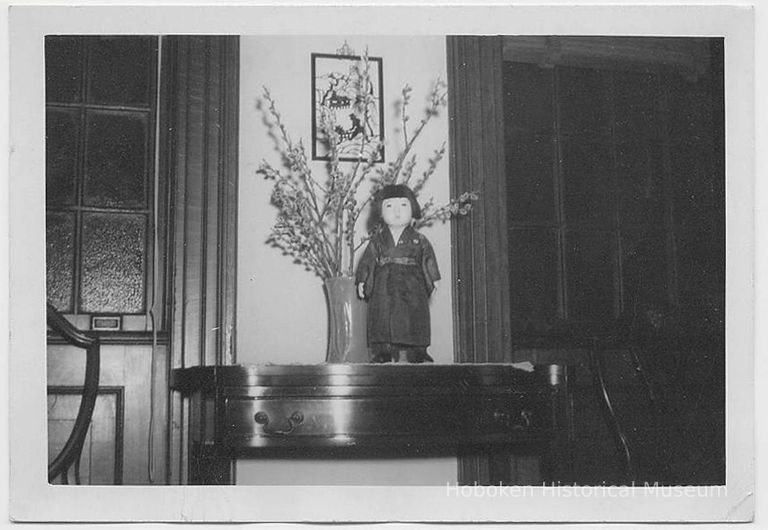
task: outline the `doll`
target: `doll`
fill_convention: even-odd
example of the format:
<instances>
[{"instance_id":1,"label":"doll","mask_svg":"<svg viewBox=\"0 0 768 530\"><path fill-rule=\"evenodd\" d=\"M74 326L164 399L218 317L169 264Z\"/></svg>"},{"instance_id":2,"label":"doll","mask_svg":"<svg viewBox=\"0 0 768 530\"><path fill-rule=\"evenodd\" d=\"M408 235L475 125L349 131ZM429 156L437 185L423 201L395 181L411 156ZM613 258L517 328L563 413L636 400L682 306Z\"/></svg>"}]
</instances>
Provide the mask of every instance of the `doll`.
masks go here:
<instances>
[{"instance_id":1,"label":"doll","mask_svg":"<svg viewBox=\"0 0 768 530\"><path fill-rule=\"evenodd\" d=\"M419 363L434 361L426 352L430 342L430 322L428 298L437 286L440 275L433 249L428 239L412 227L412 220L421 218L421 210L411 189L402 185L385 185L376 198L373 214L378 217L379 222L358 265L356 276L358 296L368 302L368 341L372 351L372 362L381 363L389 361Z\"/></svg>"}]
</instances>

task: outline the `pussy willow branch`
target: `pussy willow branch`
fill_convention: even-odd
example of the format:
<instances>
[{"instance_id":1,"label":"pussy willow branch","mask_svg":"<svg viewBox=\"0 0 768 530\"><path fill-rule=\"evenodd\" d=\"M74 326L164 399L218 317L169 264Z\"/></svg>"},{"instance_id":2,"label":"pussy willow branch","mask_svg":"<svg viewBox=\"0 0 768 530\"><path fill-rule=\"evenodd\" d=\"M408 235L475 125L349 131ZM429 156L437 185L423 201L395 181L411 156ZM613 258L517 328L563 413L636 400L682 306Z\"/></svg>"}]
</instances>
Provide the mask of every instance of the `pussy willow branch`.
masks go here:
<instances>
[{"instance_id":1,"label":"pussy willow branch","mask_svg":"<svg viewBox=\"0 0 768 530\"><path fill-rule=\"evenodd\" d=\"M404 146L403 150L394 162L392 174L393 178L393 182L396 182L404 161L410 152L413 145L433 116L437 115L438 109L446 104L446 96L442 91L439 79L431 91L430 98L430 102L425 114L413 134ZM404 135L407 128L407 118L403 123Z\"/></svg>"},{"instance_id":2,"label":"pussy willow branch","mask_svg":"<svg viewBox=\"0 0 768 530\"><path fill-rule=\"evenodd\" d=\"M298 147L296 147L287 131L275 102L267 88L263 87L264 98L269 102L269 112L281 134L281 138L289 153L288 160L289 169L293 172L298 173L300 181L304 183L313 208L316 223L323 223L324 213L320 211L317 202L318 189L323 189L311 176L311 172L307 163L303 143L299 142ZM330 243L321 231L326 244ZM293 189L298 192L298 189L290 182ZM286 178L285 182L290 183Z\"/></svg>"},{"instance_id":3,"label":"pussy willow branch","mask_svg":"<svg viewBox=\"0 0 768 530\"><path fill-rule=\"evenodd\" d=\"M325 191L313 178L306 160L305 151L301 140L296 148L282 120L281 115L277 109L276 104L269 91L266 87L263 87L264 98L269 102L269 112L275 121L283 141L292 155L289 159L289 168L308 180L308 186L316 196L318 187L321 191Z\"/></svg>"},{"instance_id":4,"label":"pussy willow branch","mask_svg":"<svg viewBox=\"0 0 768 530\"><path fill-rule=\"evenodd\" d=\"M404 140L404 145L408 145L408 140L407 123L409 118L407 112L407 107L409 103L410 97L411 87L407 84L402 91L402 100L401 113L402 129Z\"/></svg>"},{"instance_id":5,"label":"pussy willow branch","mask_svg":"<svg viewBox=\"0 0 768 530\"><path fill-rule=\"evenodd\" d=\"M268 240L300 264L324 278L345 274L353 275L355 253L370 239L370 233L355 244L356 228L364 210L369 207L380 186L392 183L406 183L412 178L416 164L416 155L412 154L413 146L428 123L446 103L446 94L439 80L431 91L425 114L414 131L408 130L411 88L407 85L403 90L402 115L404 146L397 158L371 175L382 148L382 141L377 138L372 142L365 127L359 140L360 156L346 172L341 166L339 144L341 136L330 108L321 107L319 126L327 140L329 153L327 179L322 183L313 177L303 142L294 143L290 137L269 91L264 88L264 99L269 103L268 114L273 120L265 119L288 172L284 175L265 161L257 171L275 182L272 201L279 209L278 217ZM360 63L353 68L354 111L362 120L363 126L367 127L376 104L371 88L370 63L366 52ZM424 217L414 225L421 226L470 212L471 202L477 198L475 194L464 194L441 208L433 209L434 198L429 200L422 207ZM428 166L412 188L417 196L445 153L445 143L428 159ZM362 184L368 177L372 182L371 192L358 202L357 196Z\"/></svg>"},{"instance_id":6,"label":"pussy willow branch","mask_svg":"<svg viewBox=\"0 0 768 530\"><path fill-rule=\"evenodd\" d=\"M289 177L281 178L279 173L270 167L267 172L280 179L294 194L307 200L311 206L310 211L313 215L313 221L319 229L305 235L310 239L313 233L319 234L321 238L321 244L315 246L314 252L318 254L318 259L322 264L322 268L333 274L333 245L324 230L320 228L325 222L325 211L321 212L317 200L318 190L323 188L311 177L311 172L307 163L303 143L299 143L298 147L295 146L282 121L280 114L277 110L276 105L268 90L264 87L264 96L269 104L269 112L273 119L288 153L287 158L289 169L299 175L298 181L302 183L306 190L300 190Z\"/></svg>"}]
</instances>

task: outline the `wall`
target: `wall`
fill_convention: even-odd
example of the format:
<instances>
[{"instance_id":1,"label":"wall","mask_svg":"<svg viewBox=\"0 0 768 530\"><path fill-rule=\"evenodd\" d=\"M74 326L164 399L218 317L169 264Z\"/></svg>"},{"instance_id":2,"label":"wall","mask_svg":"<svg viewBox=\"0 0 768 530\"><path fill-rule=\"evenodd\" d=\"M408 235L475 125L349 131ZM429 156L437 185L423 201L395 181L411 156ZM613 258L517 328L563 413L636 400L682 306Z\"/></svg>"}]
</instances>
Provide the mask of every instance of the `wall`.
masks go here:
<instances>
[{"instance_id":1,"label":"wall","mask_svg":"<svg viewBox=\"0 0 768 530\"><path fill-rule=\"evenodd\" d=\"M346 42L359 54L368 46L369 56L383 58L385 134L387 161L400 150L402 139L394 105L405 83L412 85L412 125L419 121L430 87L436 78L446 79L445 37L245 36L241 38L240 128L237 311L237 363L315 364L325 359L327 318L321 280L264 243L277 212L269 203L271 183L255 173L263 158L277 165L279 156L263 122L263 113L256 107L264 86L270 90L289 132L295 140L303 139L309 154L311 145L311 53L334 53ZM456 480L456 460L452 457L415 460L347 460L343 463L314 461L240 461L237 468L237 484L276 484L287 477L316 483L321 476L321 483L438 484ZM422 230L433 244L444 281L431 300L432 336L431 354L437 363L453 362L451 289L450 228L446 223ZM447 109L425 129L414 149L420 161L415 174L421 171L432 152L448 139ZM438 205L448 200L449 193L447 155L421 195L422 201L432 196ZM312 169L322 173L324 162L312 162Z\"/></svg>"}]
</instances>

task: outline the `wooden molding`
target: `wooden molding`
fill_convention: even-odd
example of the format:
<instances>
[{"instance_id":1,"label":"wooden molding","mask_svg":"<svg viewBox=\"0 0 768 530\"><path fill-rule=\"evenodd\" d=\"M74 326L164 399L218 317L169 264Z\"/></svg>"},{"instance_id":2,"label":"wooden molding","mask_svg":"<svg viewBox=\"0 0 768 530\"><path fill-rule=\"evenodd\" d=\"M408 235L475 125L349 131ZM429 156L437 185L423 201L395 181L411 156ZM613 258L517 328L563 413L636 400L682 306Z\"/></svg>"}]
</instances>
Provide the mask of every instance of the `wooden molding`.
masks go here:
<instances>
[{"instance_id":1,"label":"wooden molding","mask_svg":"<svg viewBox=\"0 0 768 530\"><path fill-rule=\"evenodd\" d=\"M172 298L170 323L173 367L234 363L234 327L235 293L239 71L239 39L234 37L179 36L165 38L166 62L168 66L167 95L170 103L166 117L168 136L165 143L170 146L171 155L167 169L170 175L169 202L172 230L168 248Z\"/></svg>"},{"instance_id":2,"label":"wooden molding","mask_svg":"<svg viewBox=\"0 0 768 530\"><path fill-rule=\"evenodd\" d=\"M450 179L451 195L456 196L466 191L477 191L481 195L469 216L455 220L452 225L452 243L455 362L484 362L508 360L510 354L509 303L505 166L502 79L502 39L498 37L447 37L450 131Z\"/></svg>"},{"instance_id":3,"label":"wooden molding","mask_svg":"<svg viewBox=\"0 0 768 530\"><path fill-rule=\"evenodd\" d=\"M165 72L164 91L166 106L163 123L163 142L169 154L165 167L169 183L167 195L170 227L167 247L170 351L172 368L235 363L234 344L235 324L239 106L239 36L170 36L163 39ZM189 472L185 461L190 449L190 425L195 425L184 402L174 397L171 403L170 462L179 463L168 470L172 483L184 483Z\"/></svg>"},{"instance_id":4,"label":"wooden molding","mask_svg":"<svg viewBox=\"0 0 768 530\"><path fill-rule=\"evenodd\" d=\"M470 215L452 222L452 247L454 318L454 358L456 362L477 363L506 360L510 354L508 257L506 227L506 177L505 172L502 76L502 39L498 37L447 36L450 137L450 192L453 197L467 191L477 191L480 195ZM499 468L486 453L458 456L458 484L488 484Z\"/></svg>"},{"instance_id":5,"label":"wooden molding","mask_svg":"<svg viewBox=\"0 0 768 530\"><path fill-rule=\"evenodd\" d=\"M687 37L620 37L598 36L504 36L503 41L503 61L535 63L545 67L557 65L597 68L612 70L644 70L662 67L670 69L687 76L696 77L706 74L710 71L709 54L709 43L711 39Z\"/></svg>"},{"instance_id":6,"label":"wooden molding","mask_svg":"<svg viewBox=\"0 0 768 530\"><path fill-rule=\"evenodd\" d=\"M89 335L98 338L101 345L152 345L154 341L152 332L108 332L88 331ZM55 333L49 331L47 339L47 345L60 345L69 344L66 340ZM157 345L167 345L169 338L167 333L163 332L157 334Z\"/></svg>"}]
</instances>

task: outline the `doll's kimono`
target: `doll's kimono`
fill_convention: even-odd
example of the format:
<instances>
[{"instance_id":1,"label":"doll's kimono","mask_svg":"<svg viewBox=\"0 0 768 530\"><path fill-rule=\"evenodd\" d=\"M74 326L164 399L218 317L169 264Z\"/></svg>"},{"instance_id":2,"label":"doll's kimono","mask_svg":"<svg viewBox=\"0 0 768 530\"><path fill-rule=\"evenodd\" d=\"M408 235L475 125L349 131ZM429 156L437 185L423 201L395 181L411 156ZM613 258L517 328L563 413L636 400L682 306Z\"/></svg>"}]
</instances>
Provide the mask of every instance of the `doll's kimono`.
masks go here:
<instances>
[{"instance_id":1,"label":"doll's kimono","mask_svg":"<svg viewBox=\"0 0 768 530\"><path fill-rule=\"evenodd\" d=\"M368 304L367 318L368 322L368 343L373 348L383 345L413 347L418 347L425 352L430 342L430 321L428 299L434 288L434 282L441 279L433 249L428 239L410 226L405 227L400 236L399 241L395 242L388 227L384 226L372 236L358 265L355 283L364 283L364 297Z\"/></svg>"}]
</instances>

